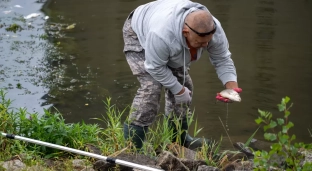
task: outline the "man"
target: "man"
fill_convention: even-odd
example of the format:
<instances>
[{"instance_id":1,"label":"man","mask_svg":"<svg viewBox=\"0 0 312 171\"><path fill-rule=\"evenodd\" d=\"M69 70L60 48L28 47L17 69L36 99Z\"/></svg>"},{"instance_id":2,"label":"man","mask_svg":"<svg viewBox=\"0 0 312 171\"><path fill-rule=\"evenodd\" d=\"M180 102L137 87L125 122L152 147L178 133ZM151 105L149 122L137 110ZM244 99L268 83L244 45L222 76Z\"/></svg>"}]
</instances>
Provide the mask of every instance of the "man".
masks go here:
<instances>
[{"instance_id":1,"label":"man","mask_svg":"<svg viewBox=\"0 0 312 171\"><path fill-rule=\"evenodd\" d=\"M124 46L124 52L128 63L132 72L137 78L140 83L140 87L135 96L132 105L133 110L129 115L130 123L124 123L124 134L126 139L131 137L137 148L140 149L145 138L145 134L158 113L160 105L160 97L163 86L165 89L165 97L166 101L165 110L165 115L172 119L173 115L181 119L181 123L183 131L180 141L186 147L193 149L202 146L203 139L196 139L187 134L188 127L187 122L188 111L191 104L193 92L193 84L190 76L188 72L191 62L198 61L202 54L203 50L207 50L211 61L215 68L218 76L225 88L236 90L238 88L236 70L231 58L231 54L228 48L228 41L219 21L213 17L205 6L188 0L158 0L137 7L128 17L124 24L123 30ZM169 124L176 134L176 127L172 120ZM229 100L217 95L219 101L229 102Z\"/></svg>"}]
</instances>

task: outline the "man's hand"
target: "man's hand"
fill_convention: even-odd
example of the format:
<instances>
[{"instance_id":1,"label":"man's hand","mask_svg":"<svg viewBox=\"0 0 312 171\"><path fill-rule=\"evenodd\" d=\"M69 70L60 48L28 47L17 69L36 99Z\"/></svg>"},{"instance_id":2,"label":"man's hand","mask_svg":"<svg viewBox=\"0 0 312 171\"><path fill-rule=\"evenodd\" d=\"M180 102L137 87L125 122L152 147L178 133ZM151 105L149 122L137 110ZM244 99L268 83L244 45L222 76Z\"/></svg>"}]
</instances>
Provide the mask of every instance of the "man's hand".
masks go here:
<instances>
[{"instance_id":1,"label":"man's hand","mask_svg":"<svg viewBox=\"0 0 312 171\"><path fill-rule=\"evenodd\" d=\"M187 87L183 87L183 88L179 93L174 95L176 104L185 103L187 103L191 101L191 92Z\"/></svg>"},{"instance_id":2,"label":"man's hand","mask_svg":"<svg viewBox=\"0 0 312 171\"><path fill-rule=\"evenodd\" d=\"M231 103L232 101L230 99L222 97L218 92L216 98L219 102L220 101L226 103ZM240 88L234 88L232 89L238 93L241 93L242 91L242 89Z\"/></svg>"}]
</instances>

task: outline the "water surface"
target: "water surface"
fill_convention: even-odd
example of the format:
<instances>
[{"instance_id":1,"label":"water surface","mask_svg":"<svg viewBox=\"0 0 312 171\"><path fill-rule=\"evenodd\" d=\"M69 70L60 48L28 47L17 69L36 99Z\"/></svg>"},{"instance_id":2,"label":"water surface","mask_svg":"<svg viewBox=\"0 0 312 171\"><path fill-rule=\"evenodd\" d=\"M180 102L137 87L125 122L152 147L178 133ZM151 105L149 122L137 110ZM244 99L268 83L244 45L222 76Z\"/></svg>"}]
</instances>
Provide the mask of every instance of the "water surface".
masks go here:
<instances>
[{"instance_id":1,"label":"water surface","mask_svg":"<svg viewBox=\"0 0 312 171\"><path fill-rule=\"evenodd\" d=\"M307 128L312 128L310 121L312 120L310 100L312 76L312 2L304 0L290 1L256 0L245 1L213 0L199 0L198 2L206 5L213 15L219 19L225 31L230 44L230 50L237 69L239 85L243 90L241 94L242 102L229 104L228 132L232 141L246 141L257 128L254 121L257 117L259 109L271 111L275 117L283 117L282 113L277 111L277 105L283 97L289 96L294 105L291 111L290 119L295 125L293 131L300 141L311 142ZM62 113L68 122L78 122L82 120L88 123L95 123L89 118L105 116L105 106L103 101L108 97L112 97L112 102L122 109L131 103L138 86L137 79L133 77L122 52L123 42L121 30L126 16L137 6L147 2L142 0L118 0L112 1L90 0L50 0L42 12L51 17L48 22L76 24L75 28L65 32L67 38L50 40L55 43L60 42L58 49L63 56L49 61L57 75L50 74L49 91L46 96L47 104L52 104ZM193 108L198 122L198 126L203 128L199 135L218 140L222 134L225 144L231 146L220 120L225 124L226 114L226 105L222 103L215 103L215 95L224 88L219 80L205 52L199 62L193 63L190 72L195 86ZM264 136L260 130L256 137L260 139ZM4 83L9 83L7 78ZM11 97L21 98L16 95Z\"/></svg>"}]
</instances>

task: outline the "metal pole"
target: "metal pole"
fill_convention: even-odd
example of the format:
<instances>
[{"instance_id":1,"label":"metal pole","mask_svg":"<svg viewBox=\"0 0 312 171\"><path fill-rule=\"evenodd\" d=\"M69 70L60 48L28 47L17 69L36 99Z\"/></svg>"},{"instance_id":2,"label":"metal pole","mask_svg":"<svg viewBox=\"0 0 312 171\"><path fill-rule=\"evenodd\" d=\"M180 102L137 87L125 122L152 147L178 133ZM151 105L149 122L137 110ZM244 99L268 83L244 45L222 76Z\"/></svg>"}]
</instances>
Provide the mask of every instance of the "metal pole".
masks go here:
<instances>
[{"instance_id":1,"label":"metal pole","mask_svg":"<svg viewBox=\"0 0 312 171\"><path fill-rule=\"evenodd\" d=\"M77 154L86 156L99 159L102 160L104 160L110 163L117 164L139 169L150 171L165 171L163 170L154 168L141 165L125 161L117 159L111 158L96 154L83 151L71 148L58 145L41 141L23 137L11 134L8 134L1 132L2 136L3 136L10 139L15 139L24 141L36 144L53 148L69 152L75 153Z\"/></svg>"}]
</instances>

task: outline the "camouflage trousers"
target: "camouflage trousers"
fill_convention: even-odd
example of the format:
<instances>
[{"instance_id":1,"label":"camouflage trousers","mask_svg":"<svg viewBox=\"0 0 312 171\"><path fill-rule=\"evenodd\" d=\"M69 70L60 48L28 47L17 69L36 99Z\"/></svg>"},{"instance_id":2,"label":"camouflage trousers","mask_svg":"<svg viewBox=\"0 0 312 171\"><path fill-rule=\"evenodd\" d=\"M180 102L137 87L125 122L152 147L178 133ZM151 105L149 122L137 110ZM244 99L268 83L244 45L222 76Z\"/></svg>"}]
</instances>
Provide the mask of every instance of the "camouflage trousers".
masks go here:
<instances>
[{"instance_id":1,"label":"camouflage trousers","mask_svg":"<svg viewBox=\"0 0 312 171\"><path fill-rule=\"evenodd\" d=\"M145 126L150 126L154 121L159 111L160 105L161 94L163 87L160 83L153 78L144 68L145 54L144 50L141 45L136 34L131 27L131 13L125 22L123 27L124 51L127 61L134 76L136 76L140 84L140 86L133 100L132 105L132 109L129 117L131 124L132 124L144 127ZM184 118L190 113L189 110L191 103L187 104L176 104L174 96L169 89L164 88L165 92L165 115L172 118L174 115L179 118ZM176 76L178 81L183 84L184 75L183 73L184 67L176 68L171 68L168 66L171 70L174 76ZM188 88L192 92L191 97L193 94L193 84L190 76L187 69L185 73L185 81L184 86Z\"/></svg>"}]
</instances>

